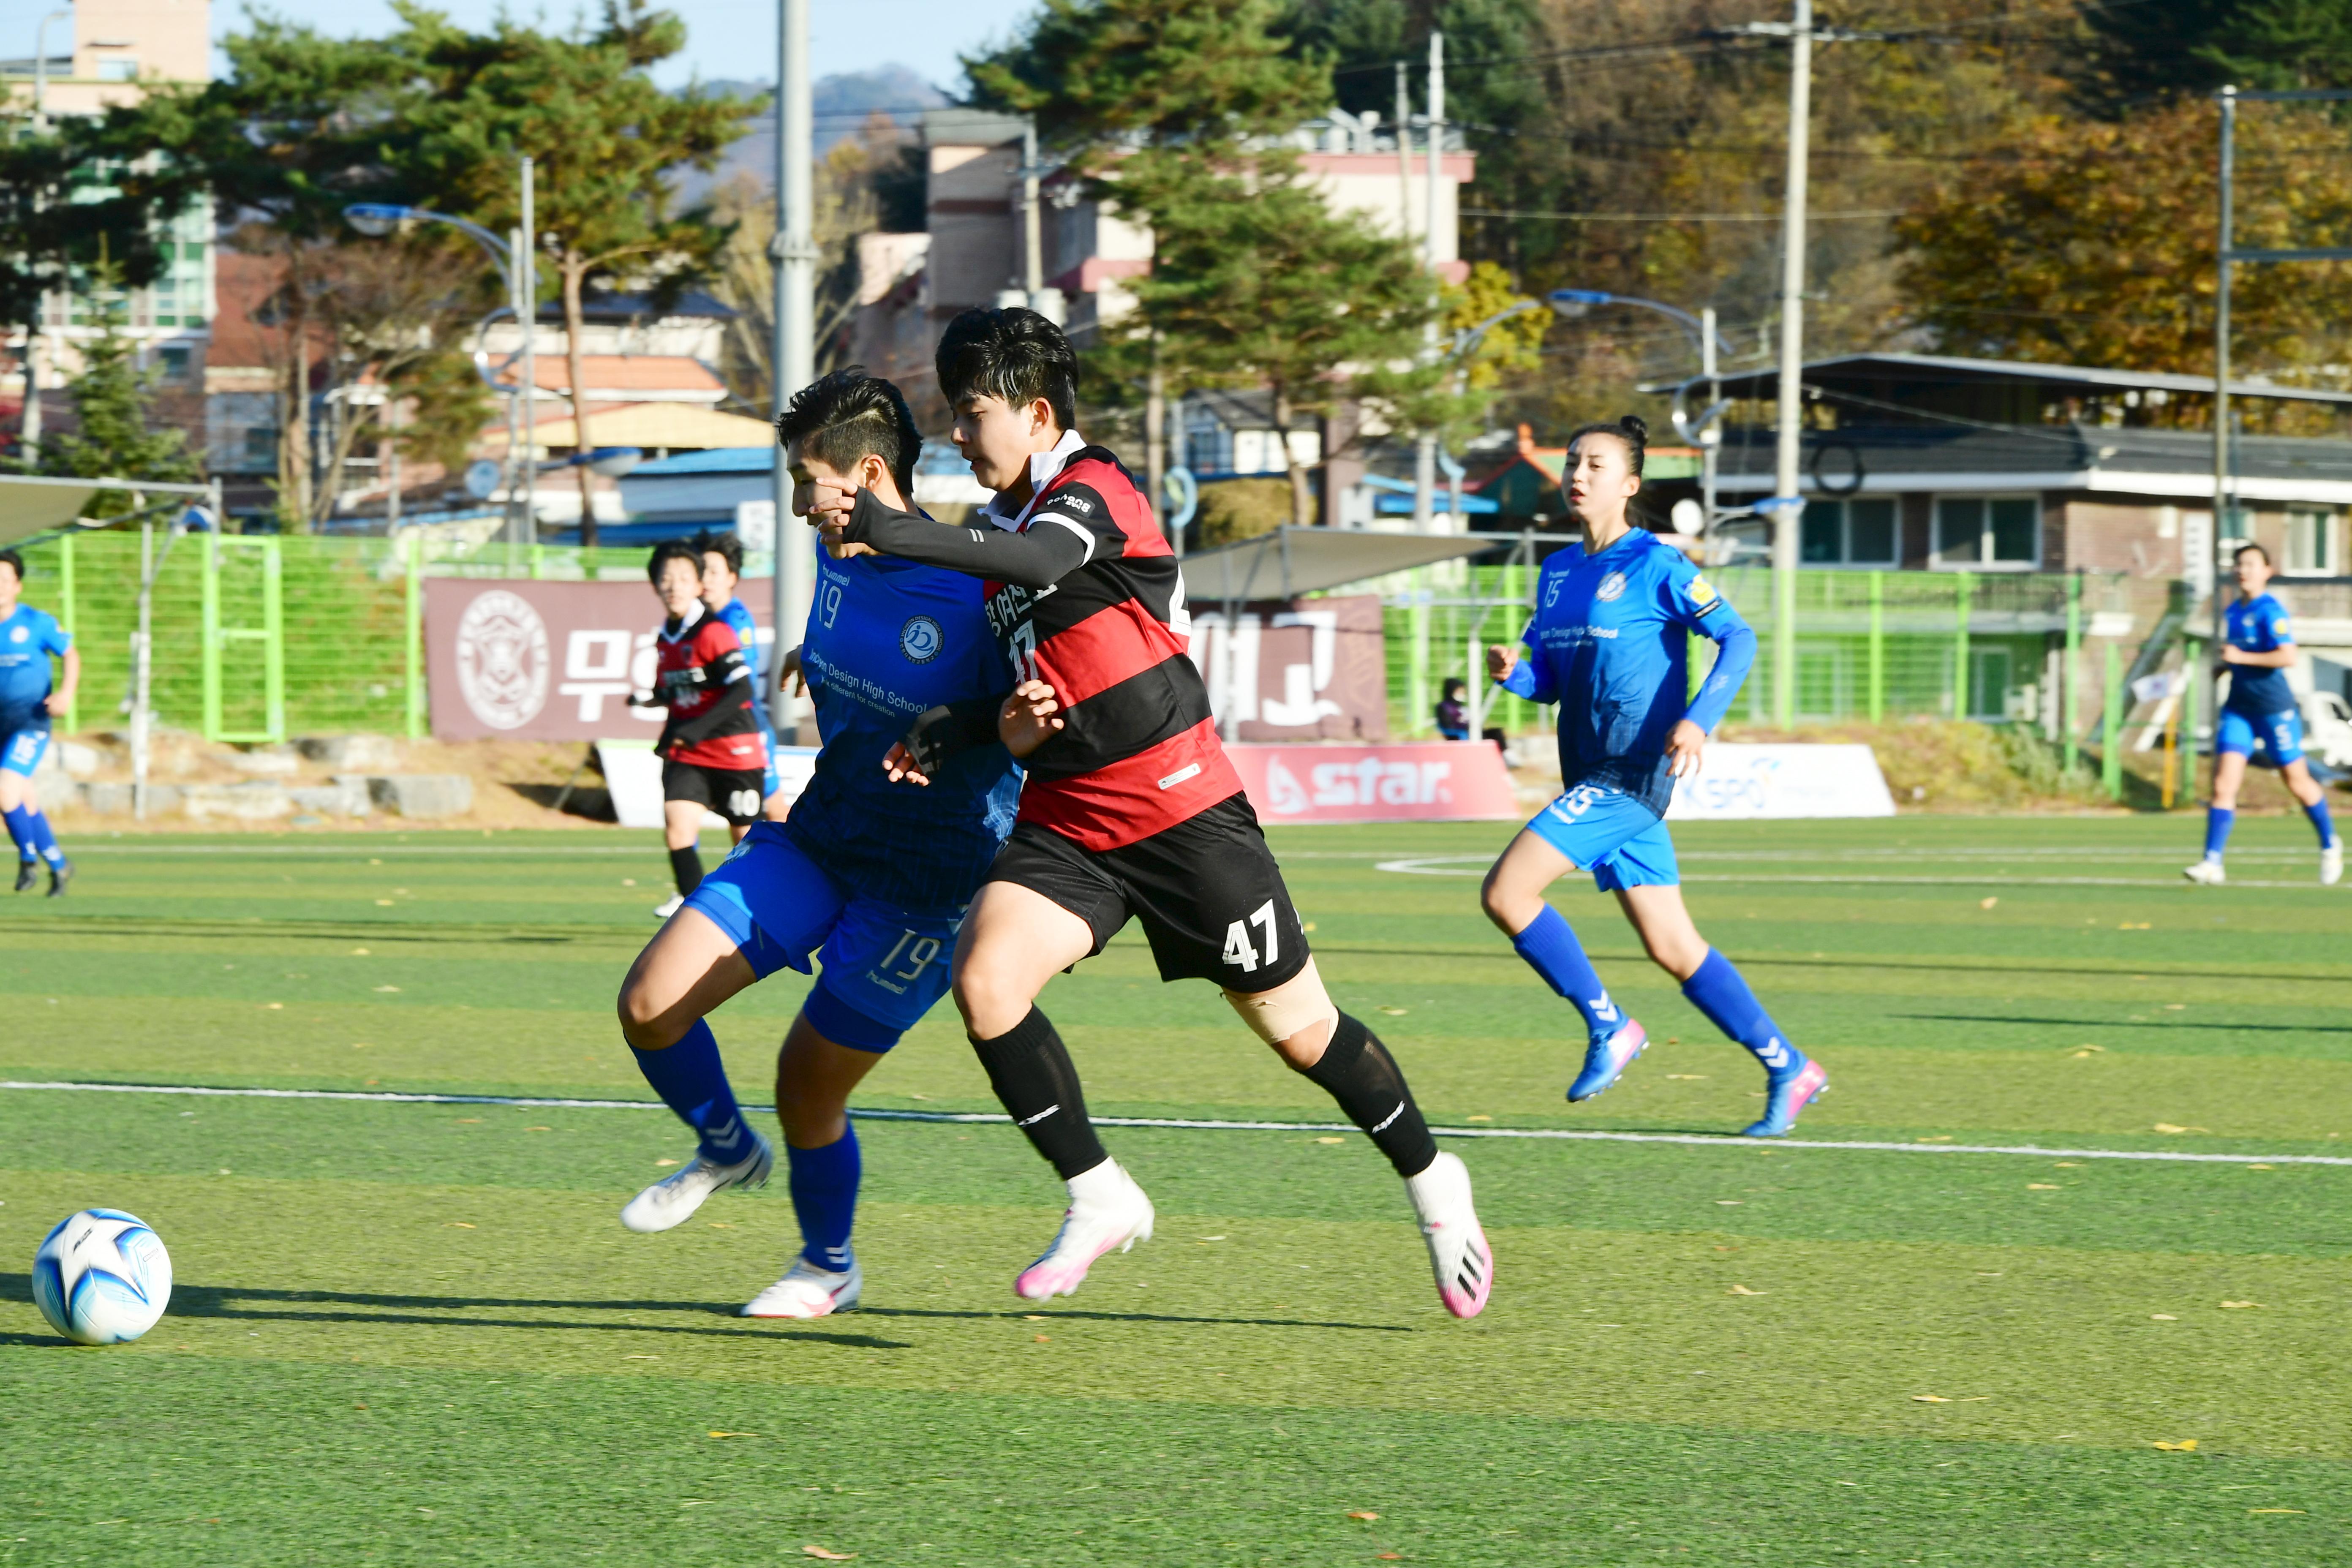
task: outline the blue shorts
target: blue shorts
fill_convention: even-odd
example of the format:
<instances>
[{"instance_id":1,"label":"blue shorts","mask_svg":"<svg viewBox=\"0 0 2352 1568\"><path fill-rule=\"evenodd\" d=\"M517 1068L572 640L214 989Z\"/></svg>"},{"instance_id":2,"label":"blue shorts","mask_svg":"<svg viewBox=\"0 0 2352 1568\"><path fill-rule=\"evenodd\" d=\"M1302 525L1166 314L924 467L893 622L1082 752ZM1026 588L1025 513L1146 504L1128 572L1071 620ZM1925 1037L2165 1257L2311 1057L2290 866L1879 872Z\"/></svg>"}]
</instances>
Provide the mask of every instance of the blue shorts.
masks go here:
<instances>
[{"instance_id":1,"label":"blue shorts","mask_svg":"<svg viewBox=\"0 0 2352 1568\"><path fill-rule=\"evenodd\" d=\"M786 837L783 824L761 820L685 901L726 931L761 980L783 967L811 973L814 955L823 969L802 1010L817 1032L838 1044L877 1053L888 1050L948 990L960 914L918 913L856 894L841 885Z\"/></svg>"},{"instance_id":2,"label":"blue shorts","mask_svg":"<svg viewBox=\"0 0 2352 1568\"><path fill-rule=\"evenodd\" d=\"M1607 786L1586 784L1571 787L1533 817L1526 826L1567 858L1576 868L1590 870L1600 891L1614 891L1638 886L1679 886L1679 870L1671 837L1662 819L1634 797Z\"/></svg>"},{"instance_id":3,"label":"blue shorts","mask_svg":"<svg viewBox=\"0 0 2352 1568\"><path fill-rule=\"evenodd\" d=\"M2225 708L2221 712L2215 742L2216 754L2233 753L2251 757L2259 747L2267 752L2269 762L2281 768L2302 758L2303 728L2298 713L2292 710L2260 717L2248 716Z\"/></svg>"},{"instance_id":4,"label":"blue shorts","mask_svg":"<svg viewBox=\"0 0 2352 1568\"><path fill-rule=\"evenodd\" d=\"M6 735L0 744L0 772L13 773L29 778L38 766L50 742L51 731L47 728L23 728Z\"/></svg>"}]
</instances>

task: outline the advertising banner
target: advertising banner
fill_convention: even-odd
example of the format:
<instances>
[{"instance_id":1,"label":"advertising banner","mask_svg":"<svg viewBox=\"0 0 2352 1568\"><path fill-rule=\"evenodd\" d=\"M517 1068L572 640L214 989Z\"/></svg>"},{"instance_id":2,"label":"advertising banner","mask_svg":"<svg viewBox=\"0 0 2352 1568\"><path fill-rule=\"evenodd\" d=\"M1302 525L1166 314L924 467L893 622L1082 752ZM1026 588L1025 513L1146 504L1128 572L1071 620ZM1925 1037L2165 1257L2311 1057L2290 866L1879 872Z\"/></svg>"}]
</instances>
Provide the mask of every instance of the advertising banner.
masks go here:
<instances>
[{"instance_id":1,"label":"advertising banner","mask_svg":"<svg viewBox=\"0 0 2352 1568\"><path fill-rule=\"evenodd\" d=\"M1520 805L1497 747L1484 742L1371 744L1234 744L1227 749L1259 818L1266 824L1312 823L1319 824L1518 818L1528 814Z\"/></svg>"},{"instance_id":2,"label":"advertising banner","mask_svg":"<svg viewBox=\"0 0 2352 1568\"><path fill-rule=\"evenodd\" d=\"M1896 815L1895 802L1871 749L1865 744L1748 744L1718 742L1706 745L1702 773L1677 782L1666 816L1669 821L1824 817L1891 816Z\"/></svg>"},{"instance_id":3,"label":"advertising banner","mask_svg":"<svg viewBox=\"0 0 2352 1568\"><path fill-rule=\"evenodd\" d=\"M646 582L640 578L602 582L427 578L424 585L427 680L432 733L442 740L503 738L555 741L588 741L642 734L649 741L658 735L665 710L629 705L628 694L650 689L655 670L654 638L664 612ZM744 578L738 592L760 626L762 666L770 640L770 580Z\"/></svg>"},{"instance_id":4,"label":"advertising banner","mask_svg":"<svg viewBox=\"0 0 2352 1568\"><path fill-rule=\"evenodd\" d=\"M1222 733L1247 742L1332 740L1378 742L1388 739L1387 678L1381 601L1376 594L1239 605L1230 617L1223 605L1192 605L1191 658L1201 671Z\"/></svg>"}]
</instances>

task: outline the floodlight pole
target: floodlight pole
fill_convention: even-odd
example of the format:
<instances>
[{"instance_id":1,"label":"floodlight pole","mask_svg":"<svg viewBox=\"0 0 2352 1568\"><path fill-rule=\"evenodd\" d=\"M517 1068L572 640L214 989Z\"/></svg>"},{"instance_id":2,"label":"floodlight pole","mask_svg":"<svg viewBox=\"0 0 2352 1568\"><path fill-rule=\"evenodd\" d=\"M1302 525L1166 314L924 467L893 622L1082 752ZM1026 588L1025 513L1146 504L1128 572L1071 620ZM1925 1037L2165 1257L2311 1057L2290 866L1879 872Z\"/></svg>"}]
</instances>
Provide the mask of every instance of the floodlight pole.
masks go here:
<instances>
[{"instance_id":1,"label":"floodlight pole","mask_svg":"<svg viewBox=\"0 0 2352 1568\"><path fill-rule=\"evenodd\" d=\"M2219 208L2216 284L2215 373L2213 412L2213 506L2211 541L2211 654L2216 662L2210 677L2215 695L2214 714L2220 713L2221 650L2226 639L2226 612L2222 595L2226 563L2224 528L2232 512L2232 436L2230 409L2231 338L2231 298L2233 265L2352 260L2352 247L2237 248L2233 237L2234 133L2238 102L2352 102L2352 89L2296 89L2242 92L2230 84L2219 89L2220 117L2217 180ZM2190 734L2185 745L2191 768L2194 764L2195 735Z\"/></svg>"},{"instance_id":2,"label":"floodlight pole","mask_svg":"<svg viewBox=\"0 0 2352 1568\"><path fill-rule=\"evenodd\" d=\"M771 251L772 271L772 416L782 416L793 392L814 379L814 265L818 256L813 235L813 121L809 58L809 0L780 0L776 121L776 218ZM772 446L773 518L771 700L773 726L779 743L798 743L793 705L781 680L782 656L797 639L807 617L813 574L811 552L789 532L793 483L781 449Z\"/></svg>"},{"instance_id":3,"label":"floodlight pole","mask_svg":"<svg viewBox=\"0 0 2352 1568\"><path fill-rule=\"evenodd\" d=\"M1794 0L1783 246L1782 312L1777 415L1777 454L1771 550L1774 598L1773 707L1776 725L1785 728L1793 723L1795 702L1795 592L1803 499L1800 490L1801 392L1811 60L1812 33L1811 0Z\"/></svg>"},{"instance_id":4,"label":"floodlight pole","mask_svg":"<svg viewBox=\"0 0 2352 1568\"><path fill-rule=\"evenodd\" d=\"M1430 32L1427 92L1427 186L1425 192L1423 258L1431 278L1434 307L1439 251L1438 230L1440 205L1438 184L1442 170L1444 107L1444 44L1442 30ZM1437 437L1433 430L1421 436L1415 444L1414 531L1427 533L1433 529L1437 470ZM1433 365L1436 363L1439 329L1434 308L1425 330L1424 353Z\"/></svg>"},{"instance_id":5,"label":"floodlight pole","mask_svg":"<svg viewBox=\"0 0 2352 1568\"><path fill-rule=\"evenodd\" d=\"M521 333L519 398L523 450L514 475L527 486L520 504L521 542L535 550L537 545L536 484L538 463L535 405L535 344L537 314L534 159L528 154L520 159L520 223L514 257L512 285L516 295L517 322ZM515 480L510 479L509 488L510 503L515 496ZM514 445L509 441L509 461L517 460Z\"/></svg>"}]
</instances>

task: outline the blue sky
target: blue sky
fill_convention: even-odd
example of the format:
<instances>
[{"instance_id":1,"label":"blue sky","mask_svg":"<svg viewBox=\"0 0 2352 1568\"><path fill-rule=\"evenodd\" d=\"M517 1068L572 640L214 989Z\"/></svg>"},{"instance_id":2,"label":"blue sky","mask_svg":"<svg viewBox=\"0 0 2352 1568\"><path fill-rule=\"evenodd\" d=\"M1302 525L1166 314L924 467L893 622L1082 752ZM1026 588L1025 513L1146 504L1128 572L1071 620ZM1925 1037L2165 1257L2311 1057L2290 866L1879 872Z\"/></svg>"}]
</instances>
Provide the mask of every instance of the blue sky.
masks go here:
<instances>
[{"instance_id":1,"label":"blue sky","mask_svg":"<svg viewBox=\"0 0 2352 1568\"><path fill-rule=\"evenodd\" d=\"M960 80L957 55L1004 38L1030 7L1030 0L812 0L812 69L814 76L860 71L890 63L902 64L933 83L952 89ZM705 79L772 79L776 55L777 0L666 0L688 26L688 49L657 74L665 85L680 85L698 72ZM384 0L273 0L267 10L341 36L363 36L389 31L395 20ZM468 24L485 24L501 9L553 28L596 10L569 0L533 4L529 0L441 0L436 7ZM246 9L232 0L214 0L215 38L239 27ZM22 52L32 52L28 29Z\"/></svg>"}]
</instances>

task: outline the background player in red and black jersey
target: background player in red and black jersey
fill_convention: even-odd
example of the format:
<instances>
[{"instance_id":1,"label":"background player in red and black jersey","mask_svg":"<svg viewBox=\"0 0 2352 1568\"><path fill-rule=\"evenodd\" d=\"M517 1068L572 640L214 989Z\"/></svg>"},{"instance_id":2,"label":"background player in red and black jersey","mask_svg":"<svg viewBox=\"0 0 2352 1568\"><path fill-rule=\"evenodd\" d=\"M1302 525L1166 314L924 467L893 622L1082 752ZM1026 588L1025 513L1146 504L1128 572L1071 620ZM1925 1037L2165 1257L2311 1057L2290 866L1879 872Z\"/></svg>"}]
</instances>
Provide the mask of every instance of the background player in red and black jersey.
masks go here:
<instances>
[{"instance_id":1,"label":"background player in red and black jersey","mask_svg":"<svg viewBox=\"0 0 2352 1568\"><path fill-rule=\"evenodd\" d=\"M701 557L692 544L680 541L656 546L648 563L648 575L668 616L656 638L656 678L647 702L667 708L667 718L656 750L664 760L665 833L678 894L655 911L667 920L702 879L698 838L705 812L716 812L726 819L738 841L761 814L766 757L757 726L751 665L734 631L703 605Z\"/></svg>"},{"instance_id":2,"label":"background player in red and black jersey","mask_svg":"<svg viewBox=\"0 0 2352 1568\"><path fill-rule=\"evenodd\" d=\"M1487 1300L1492 1265L1460 1159L1439 1152L1393 1058L1362 1022L1339 1012L1324 989L1282 877L1216 733L1205 689L1186 652L1190 629L1180 568L1142 494L1114 454L1086 443L1075 427L1075 357L1060 329L1034 311L969 310L950 322L937 354L940 385L955 413L954 438L980 483L997 493L969 527L950 530L886 505L873 491L822 485L811 514L837 543L977 574L1017 683L1011 698L924 714L886 764L894 778L922 779L958 748L1002 737L1028 768L1014 830L963 923L952 989L975 1048L1006 1110L1069 1185L1070 1204L1055 1242L1015 1283L1033 1300L1075 1290L1097 1258L1150 1236L1154 1210L1139 1185L1105 1151L1085 1112L1077 1075L1058 1034L1034 1002L1053 974L1097 952L1132 917L1141 921L1163 979L1208 978L1288 1065L1324 1087L1403 1175L1428 1242L1442 1300L1456 1316L1473 1316Z\"/></svg>"}]
</instances>

